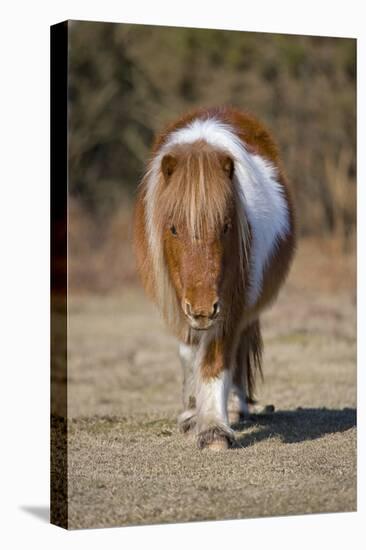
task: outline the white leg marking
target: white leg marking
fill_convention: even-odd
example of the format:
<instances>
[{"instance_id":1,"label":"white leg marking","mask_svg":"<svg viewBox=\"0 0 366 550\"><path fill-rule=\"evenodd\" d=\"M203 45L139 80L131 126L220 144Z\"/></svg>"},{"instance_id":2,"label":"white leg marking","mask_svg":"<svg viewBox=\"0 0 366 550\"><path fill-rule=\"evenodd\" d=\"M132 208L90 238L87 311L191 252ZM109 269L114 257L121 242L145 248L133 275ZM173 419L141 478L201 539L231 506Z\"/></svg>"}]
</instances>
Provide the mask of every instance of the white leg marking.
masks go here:
<instances>
[{"instance_id":1,"label":"white leg marking","mask_svg":"<svg viewBox=\"0 0 366 550\"><path fill-rule=\"evenodd\" d=\"M197 346L193 346L182 343L179 346L179 354L183 370L183 405L185 409L194 408L195 406L195 393L196 395L195 386L195 359L197 351Z\"/></svg>"},{"instance_id":2,"label":"white leg marking","mask_svg":"<svg viewBox=\"0 0 366 550\"><path fill-rule=\"evenodd\" d=\"M193 363L197 350L197 346L188 345L183 343L180 343L179 348L179 354L182 361L182 362L189 363Z\"/></svg>"},{"instance_id":3,"label":"white leg marking","mask_svg":"<svg viewBox=\"0 0 366 550\"><path fill-rule=\"evenodd\" d=\"M197 425L199 432L216 426L221 427L226 431L230 431L228 422L227 409L227 404L228 394L231 383L231 372L226 368L219 376L208 381L200 380L198 385L197 398Z\"/></svg>"}]
</instances>

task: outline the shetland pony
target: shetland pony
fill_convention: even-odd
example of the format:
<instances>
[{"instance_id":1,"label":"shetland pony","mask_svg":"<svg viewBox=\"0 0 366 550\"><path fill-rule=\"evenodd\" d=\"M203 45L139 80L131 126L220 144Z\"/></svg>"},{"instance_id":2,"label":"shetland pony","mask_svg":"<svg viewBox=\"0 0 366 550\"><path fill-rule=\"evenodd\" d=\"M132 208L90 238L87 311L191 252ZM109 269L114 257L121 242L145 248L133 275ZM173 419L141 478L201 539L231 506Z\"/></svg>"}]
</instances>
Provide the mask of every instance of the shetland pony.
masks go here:
<instances>
[{"instance_id":1,"label":"shetland pony","mask_svg":"<svg viewBox=\"0 0 366 550\"><path fill-rule=\"evenodd\" d=\"M252 403L256 373L261 373L262 343L259 318L261 313L275 298L286 276L294 253L295 241L294 211L289 189L276 146L270 134L259 121L248 114L229 107L195 111L176 121L158 136L153 147L152 156L139 188L134 217L134 244L138 268L146 292L157 304L171 330L180 340L179 352L183 368L183 412L178 419L182 432L195 432L199 448L209 447L215 449L228 448L234 441L234 435L229 423L228 398L232 394L231 421L246 415Z\"/></svg>"}]
</instances>

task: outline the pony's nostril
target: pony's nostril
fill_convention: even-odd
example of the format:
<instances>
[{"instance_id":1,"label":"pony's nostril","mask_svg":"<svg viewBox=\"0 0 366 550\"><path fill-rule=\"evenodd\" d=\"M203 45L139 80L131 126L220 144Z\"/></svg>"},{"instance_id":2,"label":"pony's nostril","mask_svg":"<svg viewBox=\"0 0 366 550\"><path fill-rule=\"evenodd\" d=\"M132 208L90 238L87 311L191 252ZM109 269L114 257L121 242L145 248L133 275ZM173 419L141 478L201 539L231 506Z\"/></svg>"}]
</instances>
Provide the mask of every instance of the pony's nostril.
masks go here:
<instances>
[{"instance_id":1,"label":"pony's nostril","mask_svg":"<svg viewBox=\"0 0 366 550\"><path fill-rule=\"evenodd\" d=\"M216 317L218 315L220 307L219 309L219 303L218 301L213 304L212 317Z\"/></svg>"}]
</instances>

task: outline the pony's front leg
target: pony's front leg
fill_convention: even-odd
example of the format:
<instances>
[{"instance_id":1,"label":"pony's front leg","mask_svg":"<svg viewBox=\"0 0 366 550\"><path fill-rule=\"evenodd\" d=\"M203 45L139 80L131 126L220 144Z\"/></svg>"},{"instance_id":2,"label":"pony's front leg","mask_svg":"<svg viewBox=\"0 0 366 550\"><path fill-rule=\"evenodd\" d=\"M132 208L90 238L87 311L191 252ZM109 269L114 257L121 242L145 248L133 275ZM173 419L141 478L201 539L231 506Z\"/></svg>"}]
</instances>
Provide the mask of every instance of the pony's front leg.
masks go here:
<instances>
[{"instance_id":1,"label":"pony's front leg","mask_svg":"<svg viewBox=\"0 0 366 550\"><path fill-rule=\"evenodd\" d=\"M179 347L179 354L182 366L183 374L183 404L184 410L178 417L178 424L180 429L184 434L195 428L196 424L196 403L195 362L197 350L197 346L181 343Z\"/></svg>"},{"instance_id":2,"label":"pony's front leg","mask_svg":"<svg viewBox=\"0 0 366 550\"><path fill-rule=\"evenodd\" d=\"M233 432L230 428L228 420L227 407L228 396L231 383L231 372L225 356L225 344L223 341L214 339L202 350L202 356L197 359L197 369L196 418L196 423L198 434L198 448L203 448L208 447L215 450L228 448L234 440Z\"/></svg>"}]
</instances>

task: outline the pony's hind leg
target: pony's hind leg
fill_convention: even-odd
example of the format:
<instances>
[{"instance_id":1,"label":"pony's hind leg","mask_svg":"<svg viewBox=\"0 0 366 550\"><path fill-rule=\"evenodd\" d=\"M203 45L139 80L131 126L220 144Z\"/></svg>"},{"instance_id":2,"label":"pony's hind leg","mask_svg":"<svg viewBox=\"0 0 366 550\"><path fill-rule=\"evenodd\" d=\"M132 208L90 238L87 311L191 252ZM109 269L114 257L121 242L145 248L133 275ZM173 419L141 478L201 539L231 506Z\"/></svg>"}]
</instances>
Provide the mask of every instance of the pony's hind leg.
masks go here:
<instances>
[{"instance_id":1,"label":"pony's hind leg","mask_svg":"<svg viewBox=\"0 0 366 550\"><path fill-rule=\"evenodd\" d=\"M262 359L262 341L259 320L244 329L241 335L236 357L233 375L232 392L230 399L228 412L230 424L236 423L246 419L252 414L260 414L274 412L274 405L262 405L258 404L254 397L255 381L257 373L262 373L261 367Z\"/></svg>"},{"instance_id":2,"label":"pony's hind leg","mask_svg":"<svg viewBox=\"0 0 366 550\"><path fill-rule=\"evenodd\" d=\"M228 414L229 422L233 424L237 423L249 417L249 411L247 385L247 372L248 350L248 343L243 334L242 333L236 354L233 375L230 398L229 396Z\"/></svg>"},{"instance_id":3,"label":"pony's hind leg","mask_svg":"<svg viewBox=\"0 0 366 550\"><path fill-rule=\"evenodd\" d=\"M197 350L197 346L181 343L179 347L179 354L182 366L183 374L183 404L184 410L178 417L178 424L180 429L183 433L187 433L195 427L196 423L196 405L195 384L194 367Z\"/></svg>"}]
</instances>

